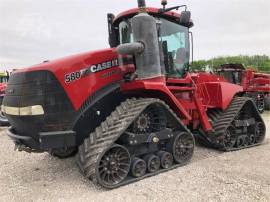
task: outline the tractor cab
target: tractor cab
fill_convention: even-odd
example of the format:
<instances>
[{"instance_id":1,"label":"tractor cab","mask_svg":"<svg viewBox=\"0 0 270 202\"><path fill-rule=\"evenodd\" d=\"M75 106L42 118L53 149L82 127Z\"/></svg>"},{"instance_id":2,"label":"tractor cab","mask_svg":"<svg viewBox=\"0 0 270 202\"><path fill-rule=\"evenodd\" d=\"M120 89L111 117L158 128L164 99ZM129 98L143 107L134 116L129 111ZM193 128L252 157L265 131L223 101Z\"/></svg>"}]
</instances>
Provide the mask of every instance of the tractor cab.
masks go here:
<instances>
[{"instance_id":1,"label":"tractor cab","mask_svg":"<svg viewBox=\"0 0 270 202\"><path fill-rule=\"evenodd\" d=\"M193 23L190 18L190 12L186 10L186 6L179 6L166 9L165 7L160 9L154 8L144 8L147 13L151 16L155 18L156 22L159 47L160 63L162 74L168 77L172 77L183 78L186 73L189 69L190 51L190 45L189 28L193 26ZM134 34L131 21L134 16L140 12L140 9L136 8L127 11L120 14L116 17L112 14L108 14L109 34L109 39L111 47L115 47L121 44L131 43L135 42L134 39ZM181 7L185 7L185 10L180 13L172 12L172 10L177 9L177 10Z\"/></svg>"},{"instance_id":2,"label":"tractor cab","mask_svg":"<svg viewBox=\"0 0 270 202\"><path fill-rule=\"evenodd\" d=\"M224 64L220 66L220 67L217 71L218 75L223 77L228 81L235 84L241 85L242 81L243 72L245 71L245 67L241 64Z\"/></svg>"}]
</instances>

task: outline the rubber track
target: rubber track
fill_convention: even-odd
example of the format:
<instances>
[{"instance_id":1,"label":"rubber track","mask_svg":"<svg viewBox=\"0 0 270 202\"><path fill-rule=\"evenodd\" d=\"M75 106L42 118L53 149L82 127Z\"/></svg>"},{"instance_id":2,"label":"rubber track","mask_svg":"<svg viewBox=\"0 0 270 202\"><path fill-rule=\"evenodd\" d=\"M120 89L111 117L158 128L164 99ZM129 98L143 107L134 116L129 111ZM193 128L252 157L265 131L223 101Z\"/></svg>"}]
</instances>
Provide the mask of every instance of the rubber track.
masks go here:
<instances>
[{"instance_id":1,"label":"rubber track","mask_svg":"<svg viewBox=\"0 0 270 202\"><path fill-rule=\"evenodd\" d=\"M253 101L249 98L243 97L235 97L226 111L221 114L217 114L218 118L214 119L218 121L214 121L213 128L215 132L215 136L218 138L220 137L224 137L226 130L236 117L239 113L243 107L247 102L248 101ZM217 145L218 149L225 151L233 151L251 147L256 146L262 144L260 143L259 143L251 145L237 148L232 148L230 149L226 148L221 144ZM260 117L260 115L258 112L258 116Z\"/></svg>"},{"instance_id":2,"label":"rubber track","mask_svg":"<svg viewBox=\"0 0 270 202\"><path fill-rule=\"evenodd\" d=\"M96 170L96 166L100 158L101 158L108 148L110 148L116 141L126 130L137 117L149 106L153 104L159 104L164 106L170 113L182 126L188 132L191 134L189 130L183 125L181 121L173 111L162 101L158 99L150 98L141 98L137 99L133 98L125 101L120 104L111 114L104 122L102 122L100 126L84 140L84 143L79 147L79 151L76 157L80 169L87 178L98 184L98 182ZM106 187L109 188L114 188L154 175L165 171L171 169L178 167L183 165L175 165L168 169L163 169L155 173L147 174L140 178L134 178L126 180L113 187Z\"/></svg>"}]
</instances>

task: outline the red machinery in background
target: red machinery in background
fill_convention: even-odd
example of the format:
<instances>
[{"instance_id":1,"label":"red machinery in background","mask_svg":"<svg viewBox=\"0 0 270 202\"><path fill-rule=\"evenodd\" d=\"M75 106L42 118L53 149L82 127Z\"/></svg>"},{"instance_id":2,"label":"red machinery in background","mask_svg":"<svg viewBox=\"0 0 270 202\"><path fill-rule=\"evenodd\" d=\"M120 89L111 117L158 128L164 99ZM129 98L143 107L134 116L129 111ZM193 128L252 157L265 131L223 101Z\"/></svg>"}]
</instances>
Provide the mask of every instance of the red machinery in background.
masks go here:
<instances>
[{"instance_id":1,"label":"red machinery in background","mask_svg":"<svg viewBox=\"0 0 270 202\"><path fill-rule=\"evenodd\" d=\"M5 71L6 72L0 72L0 105L2 105L2 102L5 95L5 91L7 86L7 83L9 79L9 72ZM4 112L3 114L1 110L0 115L0 126L5 126L9 125L8 121L4 114Z\"/></svg>"},{"instance_id":2,"label":"red machinery in background","mask_svg":"<svg viewBox=\"0 0 270 202\"><path fill-rule=\"evenodd\" d=\"M109 42L111 48L76 55L57 60L51 61L17 71L11 75L6 92L2 108L11 125L7 132L19 151L36 152L48 152L59 157L68 157L77 153L77 162L83 174L92 181L108 188L113 188L145 178L186 164L192 159L195 144L194 135L210 146L223 151L231 151L247 148L261 144L265 136L265 125L252 100L248 98L239 97L243 91L243 87L233 84L218 76L204 73L194 74L189 74L189 64L191 44L190 29L193 25L190 12L183 6L166 8L166 1L162 1L163 8L147 8L144 0L138 0L138 7L124 12L115 17L113 14L108 14ZM172 11L180 8L185 8L181 13Z\"/></svg>"},{"instance_id":3,"label":"red machinery in background","mask_svg":"<svg viewBox=\"0 0 270 202\"><path fill-rule=\"evenodd\" d=\"M223 64L218 70L218 75L222 76L228 80L229 82L237 84L242 86L243 88L243 96L250 97L253 99L256 104L258 109L261 113L266 109L270 109L270 74L266 74L257 72L255 70L247 69L241 64Z\"/></svg>"}]
</instances>

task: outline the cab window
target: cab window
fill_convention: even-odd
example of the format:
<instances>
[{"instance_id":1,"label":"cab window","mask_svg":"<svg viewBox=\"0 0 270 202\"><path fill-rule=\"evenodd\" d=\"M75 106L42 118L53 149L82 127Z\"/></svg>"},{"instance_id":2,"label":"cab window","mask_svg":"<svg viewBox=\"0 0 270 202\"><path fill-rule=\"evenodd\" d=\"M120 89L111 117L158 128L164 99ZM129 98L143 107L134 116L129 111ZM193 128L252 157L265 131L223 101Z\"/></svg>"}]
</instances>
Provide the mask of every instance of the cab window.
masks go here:
<instances>
[{"instance_id":1,"label":"cab window","mask_svg":"<svg viewBox=\"0 0 270 202\"><path fill-rule=\"evenodd\" d=\"M160 51L163 51L164 61L165 70L166 74L170 77L183 77L188 70L189 64L189 37L188 28L161 18L162 19L156 18L157 22L158 29L159 43L162 45ZM119 25L119 43L121 44L134 42L134 38L131 26L130 18L122 21Z\"/></svg>"},{"instance_id":2,"label":"cab window","mask_svg":"<svg viewBox=\"0 0 270 202\"><path fill-rule=\"evenodd\" d=\"M171 77L183 77L188 70L189 60L189 39L188 28L169 21L164 19L161 19L161 25L159 31L159 39L162 44L164 57L164 61L167 75Z\"/></svg>"},{"instance_id":3,"label":"cab window","mask_svg":"<svg viewBox=\"0 0 270 202\"><path fill-rule=\"evenodd\" d=\"M120 44L128 43L132 43L134 41L133 38L132 28L131 27L130 20L125 20L127 21L122 21L119 25L119 38Z\"/></svg>"}]
</instances>

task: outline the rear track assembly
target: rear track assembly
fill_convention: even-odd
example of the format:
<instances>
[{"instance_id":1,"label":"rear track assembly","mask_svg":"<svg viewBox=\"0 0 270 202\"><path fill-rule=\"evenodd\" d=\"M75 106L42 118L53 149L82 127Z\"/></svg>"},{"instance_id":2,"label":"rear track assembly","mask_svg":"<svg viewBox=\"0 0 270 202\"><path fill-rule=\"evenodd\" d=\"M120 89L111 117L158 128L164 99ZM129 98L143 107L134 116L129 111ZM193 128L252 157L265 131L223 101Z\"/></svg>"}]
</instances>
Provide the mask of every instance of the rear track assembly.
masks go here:
<instances>
[{"instance_id":1,"label":"rear track assembly","mask_svg":"<svg viewBox=\"0 0 270 202\"><path fill-rule=\"evenodd\" d=\"M226 111L215 110L208 113L210 119L213 124L214 134L211 136L212 146L218 149L225 151L233 151L246 148L252 147L260 144L263 142L266 132L264 123L259 113L256 109L255 105L251 99L243 97L235 97Z\"/></svg>"}]
</instances>

